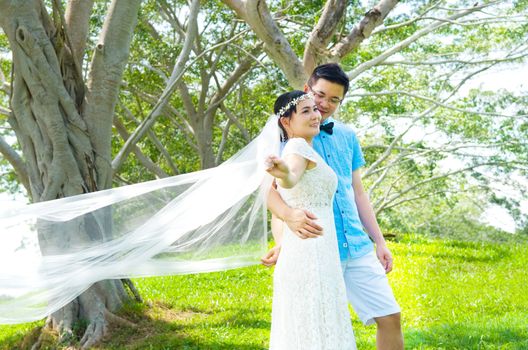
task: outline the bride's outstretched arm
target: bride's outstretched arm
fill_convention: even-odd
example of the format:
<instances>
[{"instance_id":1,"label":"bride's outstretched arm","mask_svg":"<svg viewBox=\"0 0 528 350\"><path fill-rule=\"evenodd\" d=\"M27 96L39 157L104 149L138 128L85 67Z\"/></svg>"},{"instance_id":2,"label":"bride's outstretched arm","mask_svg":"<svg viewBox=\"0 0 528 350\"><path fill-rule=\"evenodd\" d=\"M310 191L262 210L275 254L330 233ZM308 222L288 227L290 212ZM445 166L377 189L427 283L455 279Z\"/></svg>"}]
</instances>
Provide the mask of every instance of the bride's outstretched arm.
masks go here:
<instances>
[{"instance_id":1,"label":"bride's outstretched arm","mask_svg":"<svg viewBox=\"0 0 528 350\"><path fill-rule=\"evenodd\" d=\"M276 156L269 156L267 160L269 167L266 171L274 177L276 178L277 184L281 187L289 189L294 187L299 181L307 168L308 162L305 158L294 154L287 156L287 159L283 159Z\"/></svg>"}]
</instances>

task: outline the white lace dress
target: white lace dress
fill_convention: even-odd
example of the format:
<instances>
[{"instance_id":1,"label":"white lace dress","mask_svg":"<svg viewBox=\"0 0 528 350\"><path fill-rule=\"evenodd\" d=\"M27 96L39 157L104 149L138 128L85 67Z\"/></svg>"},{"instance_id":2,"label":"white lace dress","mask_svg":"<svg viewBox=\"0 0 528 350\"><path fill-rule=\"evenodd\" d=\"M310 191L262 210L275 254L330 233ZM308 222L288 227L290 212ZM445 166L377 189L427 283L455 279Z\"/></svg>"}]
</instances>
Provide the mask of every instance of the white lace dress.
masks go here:
<instances>
[{"instance_id":1,"label":"white lace dress","mask_svg":"<svg viewBox=\"0 0 528 350\"><path fill-rule=\"evenodd\" d=\"M281 250L274 272L274 287L270 344L271 350L339 350L356 349L339 257L332 206L333 197L337 184L337 178L334 172L303 138L293 138L288 141L282 153L282 157L293 152L317 164L314 168L306 171L298 183L291 189L277 188L286 203L292 207L308 209L318 217L318 222L324 229L324 234L319 238L300 239L286 227Z\"/></svg>"}]
</instances>

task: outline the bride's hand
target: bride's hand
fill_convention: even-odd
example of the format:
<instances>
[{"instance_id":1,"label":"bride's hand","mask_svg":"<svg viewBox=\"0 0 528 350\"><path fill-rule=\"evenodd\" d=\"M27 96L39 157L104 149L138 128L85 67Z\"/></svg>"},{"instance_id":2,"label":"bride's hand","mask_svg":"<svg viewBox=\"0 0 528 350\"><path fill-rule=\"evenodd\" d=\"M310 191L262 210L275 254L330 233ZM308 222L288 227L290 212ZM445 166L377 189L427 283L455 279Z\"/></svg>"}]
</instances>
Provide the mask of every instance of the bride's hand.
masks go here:
<instances>
[{"instance_id":1,"label":"bride's hand","mask_svg":"<svg viewBox=\"0 0 528 350\"><path fill-rule=\"evenodd\" d=\"M280 179L285 179L288 177L289 173L289 169L285 162L280 158L276 156L272 155L266 159L267 172L274 177Z\"/></svg>"}]
</instances>

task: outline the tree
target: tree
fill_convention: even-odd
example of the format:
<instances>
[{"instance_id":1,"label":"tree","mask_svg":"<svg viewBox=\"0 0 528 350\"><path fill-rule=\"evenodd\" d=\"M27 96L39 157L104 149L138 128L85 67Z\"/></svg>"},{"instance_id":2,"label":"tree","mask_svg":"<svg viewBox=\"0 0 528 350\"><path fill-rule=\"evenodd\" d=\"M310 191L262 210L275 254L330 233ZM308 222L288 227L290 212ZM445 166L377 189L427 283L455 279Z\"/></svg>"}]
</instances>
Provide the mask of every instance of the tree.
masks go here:
<instances>
[{"instance_id":1,"label":"tree","mask_svg":"<svg viewBox=\"0 0 528 350\"><path fill-rule=\"evenodd\" d=\"M23 159L4 142L2 151L14 165L21 182L34 202L42 201L109 188L112 184L111 149L112 121L122 76L127 60L140 2L115 0L111 2L90 63L86 82L83 78L82 69L88 33L88 26L94 1L69 1L65 13L58 1L53 2L51 16L42 0L22 1L0 1L0 24L9 41L13 65L10 98L9 122L16 135L23 152ZM95 284L70 304L50 316L46 326L59 330L63 341L72 336L74 323L81 319L87 320L88 326L80 344L88 348L104 334L109 320L119 320L111 313L119 309L128 297L122 281L104 281ZM43 228L39 232L44 243L48 239L51 243L40 246L45 255L60 238L57 232L52 235ZM85 229L90 223L82 223L79 227L79 240L90 239Z\"/></svg>"}]
</instances>

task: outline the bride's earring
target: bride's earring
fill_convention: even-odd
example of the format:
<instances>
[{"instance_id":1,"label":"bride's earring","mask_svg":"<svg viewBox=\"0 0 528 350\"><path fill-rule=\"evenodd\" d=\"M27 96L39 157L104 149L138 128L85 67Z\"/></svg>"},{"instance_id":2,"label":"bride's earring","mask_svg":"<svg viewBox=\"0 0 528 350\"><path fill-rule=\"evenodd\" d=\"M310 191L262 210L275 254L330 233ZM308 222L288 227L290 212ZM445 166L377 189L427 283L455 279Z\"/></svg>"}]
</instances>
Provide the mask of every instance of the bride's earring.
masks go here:
<instances>
[{"instance_id":1,"label":"bride's earring","mask_svg":"<svg viewBox=\"0 0 528 350\"><path fill-rule=\"evenodd\" d=\"M288 125L288 134L290 135L289 138L294 138L295 136L293 129L289 126L291 125Z\"/></svg>"},{"instance_id":2,"label":"bride's earring","mask_svg":"<svg viewBox=\"0 0 528 350\"><path fill-rule=\"evenodd\" d=\"M284 117L282 117L281 120L281 125L283 126L286 133L285 138L288 139L292 138L293 137L292 134L291 129L290 127L288 118Z\"/></svg>"}]
</instances>

